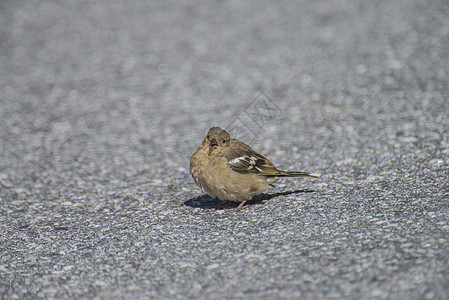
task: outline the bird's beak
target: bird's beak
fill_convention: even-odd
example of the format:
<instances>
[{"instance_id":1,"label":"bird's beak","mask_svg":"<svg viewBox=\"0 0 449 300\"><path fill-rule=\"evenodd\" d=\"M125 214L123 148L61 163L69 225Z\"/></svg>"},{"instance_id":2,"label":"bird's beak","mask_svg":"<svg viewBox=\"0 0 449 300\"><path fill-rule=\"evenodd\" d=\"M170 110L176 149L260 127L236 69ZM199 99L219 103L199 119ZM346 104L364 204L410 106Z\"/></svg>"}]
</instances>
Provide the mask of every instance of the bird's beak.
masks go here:
<instances>
[{"instance_id":1,"label":"bird's beak","mask_svg":"<svg viewBox=\"0 0 449 300\"><path fill-rule=\"evenodd\" d=\"M210 147L219 146L219 145L218 141L214 138L212 138L209 143L209 145Z\"/></svg>"},{"instance_id":2,"label":"bird's beak","mask_svg":"<svg viewBox=\"0 0 449 300\"><path fill-rule=\"evenodd\" d=\"M217 147L218 149L219 144L217 140L214 138L212 138L209 142L209 156Z\"/></svg>"}]
</instances>

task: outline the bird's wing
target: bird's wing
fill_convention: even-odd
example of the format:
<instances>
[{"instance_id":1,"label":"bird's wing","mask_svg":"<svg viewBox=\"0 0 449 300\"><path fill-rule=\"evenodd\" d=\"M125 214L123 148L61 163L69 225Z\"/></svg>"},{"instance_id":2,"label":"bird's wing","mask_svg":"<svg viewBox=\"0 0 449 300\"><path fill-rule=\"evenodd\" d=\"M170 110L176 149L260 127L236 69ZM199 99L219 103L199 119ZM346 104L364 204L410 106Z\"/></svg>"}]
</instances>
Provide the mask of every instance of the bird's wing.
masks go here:
<instances>
[{"instance_id":1,"label":"bird's wing","mask_svg":"<svg viewBox=\"0 0 449 300\"><path fill-rule=\"evenodd\" d=\"M249 173L257 174L267 176L275 176L279 172L276 168L274 164L272 163L266 158L260 154L254 151L248 146L248 148L231 148L224 153L224 156L228 159L228 163L231 169L236 172L244 174Z\"/></svg>"}]
</instances>

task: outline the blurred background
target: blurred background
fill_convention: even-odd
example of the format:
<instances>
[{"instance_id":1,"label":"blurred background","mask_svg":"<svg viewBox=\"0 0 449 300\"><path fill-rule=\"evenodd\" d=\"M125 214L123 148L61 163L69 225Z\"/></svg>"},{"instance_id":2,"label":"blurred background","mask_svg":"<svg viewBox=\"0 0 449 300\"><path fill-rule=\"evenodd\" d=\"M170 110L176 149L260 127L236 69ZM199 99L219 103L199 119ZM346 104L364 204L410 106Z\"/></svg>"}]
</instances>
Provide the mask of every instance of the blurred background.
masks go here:
<instances>
[{"instance_id":1,"label":"blurred background","mask_svg":"<svg viewBox=\"0 0 449 300\"><path fill-rule=\"evenodd\" d=\"M327 170L330 164L351 162L361 168L369 168L375 162L382 166L382 153L396 150L399 139L410 152L418 150L424 160L436 150L435 142L448 138L442 136L442 126L447 126L448 41L449 37L448 5L443 1L402 1L391 3L383 1L283 1L279 2L241 1L114 1L66 1L3 1L1 5L1 113L3 149L2 177L27 179L41 169L53 173L65 163L94 164L90 170L105 175L120 167L119 175L134 176L142 172L153 177L162 177L163 169L175 166L185 172L186 160L210 126L217 125L231 129L240 128L239 138L254 141L258 150L275 156L289 152L292 146L297 149L289 161L304 160L292 166ZM259 108L246 109L262 93L275 105L277 113L265 120L259 120ZM430 132L419 135L427 126ZM83 171L76 167L74 173Z\"/></svg>"}]
</instances>

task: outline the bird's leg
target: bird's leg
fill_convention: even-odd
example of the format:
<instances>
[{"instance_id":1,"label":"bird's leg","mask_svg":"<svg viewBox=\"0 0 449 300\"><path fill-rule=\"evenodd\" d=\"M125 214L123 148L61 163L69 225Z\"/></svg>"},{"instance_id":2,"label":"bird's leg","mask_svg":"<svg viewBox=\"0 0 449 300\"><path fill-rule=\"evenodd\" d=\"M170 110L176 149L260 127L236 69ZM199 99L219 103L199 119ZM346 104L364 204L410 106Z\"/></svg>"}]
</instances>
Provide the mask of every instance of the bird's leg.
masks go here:
<instances>
[{"instance_id":1,"label":"bird's leg","mask_svg":"<svg viewBox=\"0 0 449 300\"><path fill-rule=\"evenodd\" d=\"M250 205L245 205L246 201L245 199L244 201L239 204L238 207L232 210L229 211L231 212L235 212L239 211L248 207Z\"/></svg>"},{"instance_id":2,"label":"bird's leg","mask_svg":"<svg viewBox=\"0 0 449 300\"><path fill-rule=\"evenodd\" d=\"M226 200L222 200L222 201L215 206L215 207L205 209L208 211L215 211L221 209L222 209L227 206L225 205L229 202Z\"/></svg>"}]
</instances>

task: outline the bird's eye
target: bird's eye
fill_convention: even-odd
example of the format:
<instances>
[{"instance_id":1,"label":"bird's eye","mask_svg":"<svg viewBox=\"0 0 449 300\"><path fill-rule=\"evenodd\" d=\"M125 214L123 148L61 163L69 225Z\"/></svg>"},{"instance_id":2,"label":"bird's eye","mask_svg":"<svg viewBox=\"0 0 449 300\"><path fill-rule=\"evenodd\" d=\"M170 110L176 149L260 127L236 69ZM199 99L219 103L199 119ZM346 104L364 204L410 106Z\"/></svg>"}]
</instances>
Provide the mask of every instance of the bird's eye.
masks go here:
<instances>
[{"instance_id":1,"label":"bird's eye","mask_svg":"<svg viewBox=\"0 0 449 300\"><path fill-rule=\"evenodd\" d=\"M224 138L222 142L224 145L226 142L226 140Z\"/></svg>"},{"instance_id":2,"label":"bird's eye","mask_svg":"<svg viewBox=\"0 0 449 300\"><path fill-rule=\"evenodd\" d=\"M207 135L206 138L209 139L209 135Z\"/></svg>"}]
</instances>

